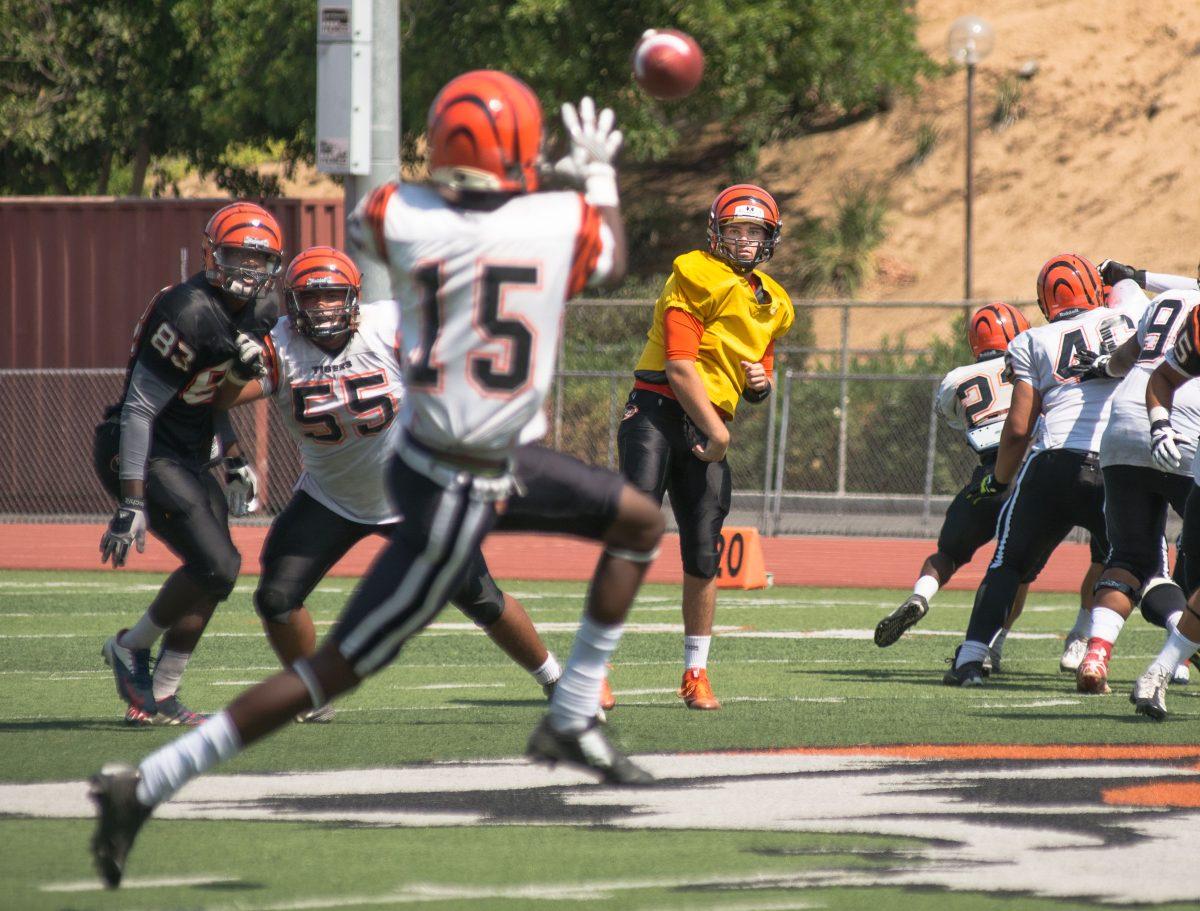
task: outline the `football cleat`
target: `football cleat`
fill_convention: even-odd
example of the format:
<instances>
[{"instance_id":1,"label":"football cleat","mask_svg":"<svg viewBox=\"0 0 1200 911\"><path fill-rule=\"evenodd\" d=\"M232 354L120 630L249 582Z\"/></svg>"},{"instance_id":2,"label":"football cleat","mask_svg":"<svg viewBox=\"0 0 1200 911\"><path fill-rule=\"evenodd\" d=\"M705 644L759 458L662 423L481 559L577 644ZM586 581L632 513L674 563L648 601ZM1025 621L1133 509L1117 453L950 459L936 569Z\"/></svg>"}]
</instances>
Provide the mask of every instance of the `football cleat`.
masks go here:
<instances>
[{"instance_id":1,"label":"football cleat","mask_svg":"<svg viewBox=\"0 0 1200 911\"><path fill-rule=\"evenodd\" d=\"M1075 674L1087 653L1087 639L1072 634L1067 637L1062 655L1060 659L1060 672L1065 673Z\"/></svg>"},{"instance_id":2,"label":"football cleat","mask_svg":"<svg viewBox=\"0 0 1200 911\"><path fill-rule=\"evenodd\" d=\"M1105 651L1091 647L1079 666L1076 676L1077 692L1095 695L1108 695L1111 691L1108 682L1108 655Z\"/></svg>"},{"instance_id":3,"label":"football cleat","mask_svg":"<svg viewBox=\"0 0 1200 911\"><path fill-rule=\"evenodd\" d=\"M206 716L191 710L179 700L177 692L157 702L157 709L152 719L152 724L158 726L172 726L176 725L191 726L196 726L206 720Z\"/></svg>"},{"instance_id":4,"label":"football cleat","mask_svg":"<svg viewBox=\"0 0 1200 911\"><path fill-rule=\"evenodd\" d=\"M929 607L927 599L920 595L914 593L899 607L880 621L875 628L874 637L875 644L880 647L887 647L899 640L903 633L921 620L927 614Z\"/></svg>"},{"instance_id":5,"label":"football cleat","mask_svg":"<svg viewBox=\"0 0 1200 911\"><path fill-rule=\"evenodd\" d=\"M1152 664L1135 682L1129 699L1135 707L1135 712L1162 721L1167 715L1165 698L1170 676L1165 668L1157 664Z\"/></svg>"},{"instance_id":6,"label":"football cleat","mask_svg":"<svg viewBox=\"0 0 1200 911\"><path fill-rule=\"evenodd\" d=\"M986 675L983 661L973 661L967 662L961 667L957 666L957 660L962 648L961 644L956 649L952 658L947 660L951 666L943 676L943 684L949 686L970 687L983 685L983 679Z\"/></svg>"},{"instance_id":7,"label":"football cleat","mask_svg":"<svg viewBox=\"0 0 1200 911\"><path fill-rule=\"evenodd\" d=\"M580 732L559 732L551 726L549 716L545 716L531 736L525 754L531 761L548 764L552 767L561 762L595 773L606 783L624 786L644 786L653 784L654 778L624 755L608 740L598 722L594 721Z\"/></svg>"},{"instance_id":8,"label":"football cleat","mask_svg":"<svg viewBox=\"0 0 1200 911\"><path fill-rule=\"evenodd\" d=\"M332 722L336 714L335 708L329 704L328 704L299 713L295 717L296 723L319 724L326 724Z\"/></svg>"},{"instance_id":9,"label":"football cleat","mask_svg":"<svg viewBox=\"0 0 1200 911\"><path fill-rule=\"evenodd\" d=\"M97 825L91 843L91 850L96 868L109 888L117 888L121 881L126 861L138 831L152 812L152 808L145 806L138 801L136 791L141 776L137 769L123 764L107 764L91 778L89 796L98 807Z\"/></svg>"},{"instance_id":10,"label":"football cleat","mask_svg":"<svg viewBox=\"0 0 1200 911\"><path fill-rule=\"evenodd\" d=\"M150 668L150 649L129 649L119 644L119 639L127 630L123 629L104 643L101 654L105 662L112 670L118 694L128 705L145 713L152 714L156 711Z\"/></svg>"},{"instance_id":11,"label":"football cleat","mask_svg":"<svg viewBox=\"0 0 1200 911\"><path fill-rule=\"evenodd\" d=\"M1175 685L1184 686L1188 685L1190 681L1190 676L1189 663L1186 661L1177 666L1172 676L1171 683Z\"/></svg>"},{"instance_id":12,"label":"football cleat","mask_svg":"<svg viewBox=\"0 0 1200 911\"><path fill-rule=\"evenodd\" d=\"M699 710L715 710L720 709L721 705L714 694L706 672L706 668L689 668L684 674L678 694L684 701L687 708Z\"/></svg>"},{"instance_id":13,"label":"football cleat","mask_svg":"<svg viewBox=\"0 0 1200 911\"><path fill-rule=\"evenodd\" d=\"M136 727L150 726L153 722L153 715L132 706L128 706L124 718L124 723L129 726Z\"/></svg>"},{"instance_id":14,"label":"football cleat","mask_svg":"<svg viewBox=\"0 0 1200 911\"><path fill-rule=\"evenodd\" d=\"M600 709L605 712L614 708L616 704L616 700L607 676L602 683L600 697Z\"/></svg>"}]
</instances>

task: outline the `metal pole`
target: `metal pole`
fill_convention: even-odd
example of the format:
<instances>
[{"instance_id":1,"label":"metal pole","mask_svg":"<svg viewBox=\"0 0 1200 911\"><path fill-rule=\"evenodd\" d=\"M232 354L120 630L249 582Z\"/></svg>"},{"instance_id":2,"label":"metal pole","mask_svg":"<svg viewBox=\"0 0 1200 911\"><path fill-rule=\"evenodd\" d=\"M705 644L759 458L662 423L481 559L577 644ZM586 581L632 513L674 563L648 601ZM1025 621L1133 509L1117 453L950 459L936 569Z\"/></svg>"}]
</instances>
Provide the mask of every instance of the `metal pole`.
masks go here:
<instances>
[{"instance_id":1,"label":"metal pole","mask_svg":"<svg viewBox=\"0 0 1200 911\"><path fill-rule=\"evenodd\" d=\"M362 197L372 189L396 178L399 172L400 116L400 75L399 0L372 0L372 19L371 140L369 173L365 176L345 175L344 200L345 214L349 215ZM363 301L387 299L392 293L386 267L366 257L359 257L356 261L362 274Z\"/></svg>"},{"instance_id":2,"label":"metal pole","mask_svg":"<svg viewBox=\"0 0 1200 911\"><path fill-rule=\"evenodd\" d=\"M762 512L760 524L760 530L764 535L768 533L768 523L770 515L769 507L770 503L772 464L774 460L774 447L775 439L774 435L778 395L779 397L779 371L777 366L772 376L773 394L769 396L768 407L768 413L766 425Z\"/></svg>"},{"instance_id":3,"label":"metal pole","mask_svg":"<svg viewBox=\"0 0 1200 911\"><path fill-rule=\"evenodd\" d=\"M844 304L842 310L841 331L839 421L837 479L836 493L843 496L846 491L846 466L848 423L848 382L847 375L849 371L849 306Z\"/></svg>"},{"instance_id":4,"label":"metal pole","mask_svg":"<svg viewBox=\"0 0 1200 911\"><path fill-rule=\"evenodd\" d=\"M973 122L974 86L976 63L968 62L966 67L967 79L966 106L966 146L965 207L964 268L964 300L973 300L972 252L973 238Z\"/></svg>"},{"instance_id":5,"label":"metal pole","mask_svg":"<svg viewBox=\"0 0 1200 911\"><path fill-rule=\"evenodd\" d=\"M792 380L793 372L790 368L785 372L784 391L784 398L781 406L782 416L780 423L780 429L778 453L775 464L775 495L772 524L770 535L778 534L782 505L782 493L784 482L784 474L787 457L787 450Z\"/></svg>"},{"instance_id":6,"label":"metal pole","mask_svg":"<svg viewBox=\"0 0 1200 911\"><path fill-rule=\"evenodd\" d=\"M936 453L936 444L938 429L938 394L940 387L940 383L934 382L930 410L927 453L922 516L924 524L928 524L931 514L931 501Z\"/></svg>"}]
</instances>

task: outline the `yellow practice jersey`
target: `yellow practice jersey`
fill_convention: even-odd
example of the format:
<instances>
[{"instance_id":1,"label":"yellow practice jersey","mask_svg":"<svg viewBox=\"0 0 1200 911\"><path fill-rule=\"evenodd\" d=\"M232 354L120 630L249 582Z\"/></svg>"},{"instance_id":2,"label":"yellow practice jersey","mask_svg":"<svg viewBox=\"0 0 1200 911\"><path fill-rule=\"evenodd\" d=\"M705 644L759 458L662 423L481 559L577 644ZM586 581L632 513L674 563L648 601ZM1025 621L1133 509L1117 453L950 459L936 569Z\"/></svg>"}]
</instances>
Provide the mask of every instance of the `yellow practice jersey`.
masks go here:
<instances>
[{"instance_id":1,"label":"yellow practice jersey","mask_svg":"<svg viewBox=\"0 0 1200 911\"><path fill-rule=\"evenodd\" d=\"M711 403L729 416L733 416L745 386L745 374L740 361L760 362L772 341L786 334L794 322L794 308L786 291L768 275L755 269L754 274L759 280L766 295L765 303L759 303L747 277L736 272L722 259L705 251L695 250L674 259L672 274L657 302L647 341L635 371L638 378L650 383L666 384L665 366L664 317L668 309L677 308L695 317L705 326L696 363Z\"/></svg>"}]
</instances>

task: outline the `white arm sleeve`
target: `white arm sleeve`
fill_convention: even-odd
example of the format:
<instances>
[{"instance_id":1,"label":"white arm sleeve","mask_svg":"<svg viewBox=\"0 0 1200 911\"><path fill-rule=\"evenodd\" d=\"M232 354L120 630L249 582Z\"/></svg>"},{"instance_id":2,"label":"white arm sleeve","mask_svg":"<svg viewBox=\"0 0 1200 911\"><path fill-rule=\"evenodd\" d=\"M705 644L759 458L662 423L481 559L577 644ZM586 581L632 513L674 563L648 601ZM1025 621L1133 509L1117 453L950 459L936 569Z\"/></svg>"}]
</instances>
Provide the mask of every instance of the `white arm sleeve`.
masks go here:
<instances>
[{"instance_id":1,"label":"white arm sleeve","mask_svg":"<svg viewBox=\"0 0 1200 911\"><path fill-rule=\"evenodd\" d=\"M1200 284L1197 279L1184 276L1151 272L1146 271L1146 290L1152 294L1157 294L1170 290L1187 290L1191 291L1200 290Z\"/></svg>"}]
</instances>

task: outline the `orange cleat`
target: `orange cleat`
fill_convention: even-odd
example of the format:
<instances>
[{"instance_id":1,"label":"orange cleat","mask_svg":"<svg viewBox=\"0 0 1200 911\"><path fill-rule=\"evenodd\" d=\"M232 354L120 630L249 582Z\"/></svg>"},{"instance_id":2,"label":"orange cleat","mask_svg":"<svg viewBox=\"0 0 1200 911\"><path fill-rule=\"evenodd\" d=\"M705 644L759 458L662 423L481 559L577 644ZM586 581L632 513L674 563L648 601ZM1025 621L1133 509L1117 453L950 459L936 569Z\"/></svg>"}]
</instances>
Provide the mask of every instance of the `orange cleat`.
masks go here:
<instances>
[{"instance_id":1,"label":"orange cleat","mask_svg":"<svg viewBox=\"0 0 1200 911\"><path fill-rule=\"evenodd\" d=\"M715 710L720 709L721 705L714 694L706 672L706 668L692 668L685 671L678 694L684 701L688 708L699 710Z\"/></svg>"},{"instance_id":2,"label":"orange cleat","mask_svg":"<svg viewBox=\"0 0 1200 911\"><path fill-rule=\"evenodd\" d=\"M1089 649L1084 659L1077 670L1077 692L1095 695L1106 695L1111 692L1108 682L1108 662L1111 652L1107 649L1097 646L1094 639L1089 645Z\"/></svg>"},{"instance_id":3,"label":"orange cleat","mask_svg":"<svg viewBox=\"0 0 1200 911\"><path fill-rule=\"evenodd\" d=\"M616 704L616 700L607 677L602 682L600 694L600 708L606 712L612 710Z\"/></svg>"}]
</instances>

